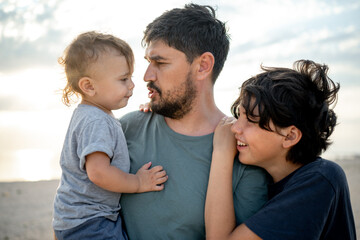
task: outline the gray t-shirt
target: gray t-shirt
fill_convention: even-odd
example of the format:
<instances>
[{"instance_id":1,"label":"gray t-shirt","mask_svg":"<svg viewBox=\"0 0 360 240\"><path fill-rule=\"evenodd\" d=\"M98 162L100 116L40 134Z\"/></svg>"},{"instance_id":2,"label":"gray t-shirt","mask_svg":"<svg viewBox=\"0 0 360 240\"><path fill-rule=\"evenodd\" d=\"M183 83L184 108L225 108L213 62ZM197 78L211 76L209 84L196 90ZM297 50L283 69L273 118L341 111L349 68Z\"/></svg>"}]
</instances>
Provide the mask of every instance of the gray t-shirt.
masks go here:
<instances>
[{"instance_id":1,"label":"gray t-shirt","mask_svg":"<svg viewBox=\"0 0 360 240\"><path fill-rule=\"evenodd\" d=\"M151 161L154 165L162 165L169 176L163 191L134 194L123 194L121 200L122 212L130 240L144 239L148 240L171 239L205 239L204 210L207 187L213 147L213 134L195 137L178 134L168 127L163 116L152 113L143 113L138 111L127 114L120 119L128 146L131 164L130 172L134 172L145 163ZM241 223L256 212L267 201L267 176L264 170L256 167L241 165L237 159L234 163L234 175L233 179L234 201L237 223Z\"/></svg>"},{"instance_id":2,"label":"gray t-shirt","mask_svg":"<svg viewBox=\"0 0 360 240\"><path fill-rule=\"evenodd\" d=\"M129 172L130 164L128 151L125 139L120 122L96 107L87 105L80 104L74 111L65 139L64 145L62 150L60 162L62 173L60 182L54 202L54 211L53 228L56 230L66 230L77 226L92 218L103 216L112 220L116 220L118 216L120 208L119 202L121 194L108 191L97 186L90 181L85 170L85 157L90 154L96 152L103 152L107 154L111 160L111 165L115 166L125 172Z\"/></svg>"}]
</instances>

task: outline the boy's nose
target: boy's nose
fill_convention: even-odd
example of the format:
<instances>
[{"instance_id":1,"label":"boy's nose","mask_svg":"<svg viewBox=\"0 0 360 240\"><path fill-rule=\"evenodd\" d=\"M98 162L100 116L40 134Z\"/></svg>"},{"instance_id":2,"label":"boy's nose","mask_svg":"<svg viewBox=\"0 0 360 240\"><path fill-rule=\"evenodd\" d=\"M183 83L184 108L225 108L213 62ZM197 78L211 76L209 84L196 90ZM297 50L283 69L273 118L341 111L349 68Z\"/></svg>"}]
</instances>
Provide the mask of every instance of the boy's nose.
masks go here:
<instances>
[{"instance_id":1,"label":"boy's nose","mask_svg":"<svg viewBox=\"0 0 360 240\"><path fill-rule=\"evenodd\" d=\"M233 124L231 127L231 131L235 134L240 134L242 133L242 129L241 124L239 119L237 119Z\"/></svg>"}]
</instances>

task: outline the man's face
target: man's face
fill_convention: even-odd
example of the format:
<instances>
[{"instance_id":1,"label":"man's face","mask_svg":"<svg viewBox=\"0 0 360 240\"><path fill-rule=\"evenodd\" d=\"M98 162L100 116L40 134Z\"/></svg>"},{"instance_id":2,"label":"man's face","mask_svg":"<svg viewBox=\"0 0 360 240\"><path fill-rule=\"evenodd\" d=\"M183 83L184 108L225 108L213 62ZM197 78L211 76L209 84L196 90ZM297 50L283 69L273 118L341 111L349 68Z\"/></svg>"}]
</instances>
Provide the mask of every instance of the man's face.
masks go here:
<instances>
[{"instance_id":1,"label":"man's face","mask_svg":"<svg viewBox=\"0 0 360 240\"><path fill-rule=\"evenodd\" d=\"M144 81L148 83L150 106L152 111L173 119L180 119L192 109L192 104L196 96L196 87L192 78L191 69L191 64L188 62L184 53L169 46L162 41L158 40L149 44L145 53L145 58L150 62L144 76Z\"/></svg>"}]
</instances>

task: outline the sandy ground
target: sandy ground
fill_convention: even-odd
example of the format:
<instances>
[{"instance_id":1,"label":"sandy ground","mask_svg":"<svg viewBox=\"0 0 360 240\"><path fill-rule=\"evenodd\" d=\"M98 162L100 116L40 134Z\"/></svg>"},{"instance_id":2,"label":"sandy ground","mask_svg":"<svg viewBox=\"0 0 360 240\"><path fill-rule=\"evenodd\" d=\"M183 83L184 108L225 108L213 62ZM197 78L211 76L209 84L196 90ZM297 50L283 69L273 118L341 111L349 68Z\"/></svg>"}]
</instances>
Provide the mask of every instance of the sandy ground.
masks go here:
<instances>
[{"instance_id":1,"label":"sandy ground","mask_svg":"<svg viewBox=\"0 0 360 240\"><path fill-rule=\"evenodd\" d=\"M0 240L46 240L53 239L51 223L53 207L53 201L57 186L58 186L58 180L53 181L25 182L4 183L0 183Z\"/></svg>"},{"instance_id":2,"label":"sandy ground","mask_svg":"<svg viewBox=\"0 0 360 240\"><path fill-rule=\"evenodd\" d=\"M51 224L54 194L58 185L58 179L53 181L25 182L0 183L0 240L46 240L53 239L53 236ZM360 159L336 161L343 167L347 175L351 194L351 198L357 232L358 237L360 233L360 188L358 184L360 181Z\"/></svg>"}]
</instances>

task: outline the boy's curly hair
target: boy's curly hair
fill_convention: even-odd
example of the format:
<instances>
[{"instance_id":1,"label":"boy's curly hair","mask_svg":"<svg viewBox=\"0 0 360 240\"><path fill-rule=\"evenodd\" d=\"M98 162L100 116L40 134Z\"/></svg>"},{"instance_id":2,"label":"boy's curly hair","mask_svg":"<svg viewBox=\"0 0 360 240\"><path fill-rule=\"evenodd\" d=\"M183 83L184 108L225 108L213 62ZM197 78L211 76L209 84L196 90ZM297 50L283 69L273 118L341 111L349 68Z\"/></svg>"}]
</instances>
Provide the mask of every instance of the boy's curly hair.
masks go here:
<instances>
[{"instance_id":1,"label":"boy's curly hair","mask_svg":"<svg viewBox=\"0 0 360 240\"><path fill-rule=\"evenodd\" d=\"M282 128L294 125L302 132L302 137L298 143L290 149L287 156L287 160L297 163L305 164L315 160L330 144L329 137L334 130L337 121L337 117L330 105L336 102L340 85L333 82L327 75L328 69L328 65L321 65L309 60L299 60L294 63L294 69L261 67L265 71L249 79L242 84L240 96L234 103L231 108L232 113L236 118L239 116L238 107L240 104L244 107L248 119L259 119L257 122L261 128L272 131L269 126L271 120L277 128ZM257 106L259 115L255 114L254 110Z\"/></svg>"}]
</instances>

